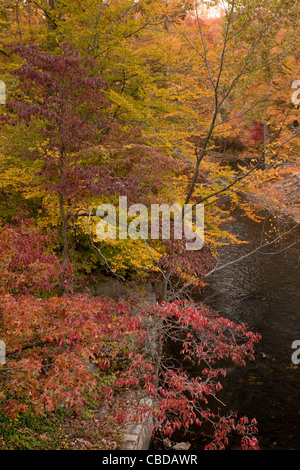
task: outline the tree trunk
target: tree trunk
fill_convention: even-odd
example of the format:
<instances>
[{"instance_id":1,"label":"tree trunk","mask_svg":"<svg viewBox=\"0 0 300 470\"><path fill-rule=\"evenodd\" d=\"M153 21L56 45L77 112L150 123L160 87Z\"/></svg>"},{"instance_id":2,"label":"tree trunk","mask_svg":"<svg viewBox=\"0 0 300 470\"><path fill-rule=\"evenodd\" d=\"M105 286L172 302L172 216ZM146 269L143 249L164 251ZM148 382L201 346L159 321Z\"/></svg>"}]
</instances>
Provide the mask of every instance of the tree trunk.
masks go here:
<instances>
[{"instance_id":1,"label":"tree trunk","mask_svg":"<svg viewBox=\"0 0 300 470\"><path fill-rule=\"evenodd\" d=\"M263 129L264 145L264 154L262 158L262 161L263 169L265 169L265 163L266 159L268 156L268 147L270 139L269 125L268 125L266 121L265 121L263 125Z\"/></svg>"},{"instance_id":2,"label":"tree trunk","mask_svg":"<svg viewBox=\"0 0 300 470\"><path fill-rule=\"evenodd\" d=\"M68 214L65 209L65 199L64 194L65 178L65 174L64 155L62 152L60 160L60 183L59 202L59 206L61 222L61 227L62 249L62 272L60 282L60 286L63 291L65 290L64 286L66 279L66 273L70 262L69 257L68 227Z\"/></svg>"},{"instance_id":3,"label":"tree trunk","mask_svg":"<svg viewBox=\"0 0 300 470\"><path fill-rule=\"evenodd\" d=\"M69 251L68 236L67 232L68 216L65 211L64 206L64 199L63 195L59 195L59 202L61 221L61 228L62 244L63 248L62 255L62 262L64 266L68 264L69 258Z\"/></svg>"},{"instance_id":4,"label":"tree trunk","mask_svg":"<svg viewBox=\"0 0 300 470\"><path fill-rule=\"evenodd\" d=\"M47 22L48 30L53 31L57 29L57 26L52 16L52 14L51 10L52 10L55 8L56 0L48 0L49 9L46 16Z\"/></svg>"}]
</instances>

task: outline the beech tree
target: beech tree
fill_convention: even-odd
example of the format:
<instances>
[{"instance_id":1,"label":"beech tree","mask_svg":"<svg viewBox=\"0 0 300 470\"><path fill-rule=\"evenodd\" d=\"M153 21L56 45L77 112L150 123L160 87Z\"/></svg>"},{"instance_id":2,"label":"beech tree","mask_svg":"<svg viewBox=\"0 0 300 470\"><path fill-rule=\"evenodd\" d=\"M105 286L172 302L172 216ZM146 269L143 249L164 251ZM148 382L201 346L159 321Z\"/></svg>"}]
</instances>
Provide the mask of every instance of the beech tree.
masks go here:
<instances>
[{"instance_id":1,"label":"beech tree","mask_svg":"<svg viewBox=\"0 0 300 470\"><path fill-rule=\"evenodd\" d=\"M169 22L170 29L185 41L191 67L185 74L201 82L201 88L205 90L206 100L196 97L191 106L191 113L186 115L185 127L189 126L190 136L187 140L194 145L194 158L190 157L193 167L186 185L185 203L206 205L206 223L210 224L209 215L226 196L232 207L239 206L249 216L258 221L263 197L268 199L270 205L264 204L264 208L272 210L272 198L276 198L273 192L265 195L266 182L285 175L296 167L297 142L298 131L293 126L296 110L291 101L291 86L299 70L295 58L298 40L294 35L294 22L295 12L289 1L267 2L263 6L250 2L231 1L220 10L220 18L206 18L199 2L193 2L194 8L182 23ZM256 118L259 122L260 136L255 132L258 128ZM292 163L289 168L283 164L288 161ZM249 13L255 20L249 23ZM206 234L208 240L210 235L207 229ZM181 152L185 153L184 143ZM194 87L196 82L191 80Z\"/></svg>"}]
</instances>

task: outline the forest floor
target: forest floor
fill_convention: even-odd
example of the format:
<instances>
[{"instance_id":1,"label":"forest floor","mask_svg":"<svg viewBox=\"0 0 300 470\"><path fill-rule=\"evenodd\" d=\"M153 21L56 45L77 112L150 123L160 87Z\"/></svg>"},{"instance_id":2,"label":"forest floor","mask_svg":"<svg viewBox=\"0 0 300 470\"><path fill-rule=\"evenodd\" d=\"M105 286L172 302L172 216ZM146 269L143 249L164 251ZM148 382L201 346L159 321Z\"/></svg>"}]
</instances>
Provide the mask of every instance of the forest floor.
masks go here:
<instances>
[{"instance_id":1,"label":"forest floor","mask_svg":"<svg viewBox=\"0 0 300 470\"><path fill-rule=\"evenodd\" d=\"M125 389L99 403L93 403L85 408L80 414L76 414L64 408L58 410L45 416L38 416L28 413L18 415L16 419L12 420L0 409L0 450L119 450L124 442L124 435L132 423L141 397L139 393L130 392ZM134 312L137 313L146 308L155 297L153 290L149 286L144 289L121 288L119 281L113 278L108 278L97 283L97 295L116 301L126 298L134 307ZM117 415L129 416L124 421L118 420Z\"/></svg>"},{"instance_id":2,"label":"forest floor","mask_svg":"<svg viewBox=\"0 0 300 470\"><path fill-rule=\"evenodd\" d=\"M2 413L0 415L0 450L118 450L123 442L123 436L128 426L127 421L117 423L114 416L116 412L124 411L124 413L133 406L132 400L125 394L114 398L84 411L82 415L78 415L63 409L57 411L47 416L36 416L28 414L19 415L17 419L12 421Z\"/></svg>"},{"instance_id":3,"label":"forest floor","mask_svg":"<svg viewBox=\"0 0 300 470\"><path fill-rule=\"evenodd\" d=\"M15 420L11 420L8 416L0 411L0 450L119 450L124 442L124 435L132 422L128 418L123 421L116 420L116 414L126 415L130 409L133 417L139 399L125 391L101 403L95 404L82 410L82 414L77 414L62 408L46 416L37 416L28 413L20 414Z\"/></svg>"}]
</instances>

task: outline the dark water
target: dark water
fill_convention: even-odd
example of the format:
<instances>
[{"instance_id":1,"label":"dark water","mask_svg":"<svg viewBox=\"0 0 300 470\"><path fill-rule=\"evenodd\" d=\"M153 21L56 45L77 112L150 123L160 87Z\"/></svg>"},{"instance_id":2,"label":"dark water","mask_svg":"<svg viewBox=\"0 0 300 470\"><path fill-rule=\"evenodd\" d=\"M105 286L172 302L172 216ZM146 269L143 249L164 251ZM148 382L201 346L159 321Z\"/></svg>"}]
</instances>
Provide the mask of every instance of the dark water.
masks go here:
<instances>
[{"instance_id":1,"label":"dark water","mask_svg":"<svg viewBox=\"0 0 300 470\"><path fill-rule=\"evenodd\" d=\"M233 368L223 382L224 389L218 396L225 402L228 410L236 410L241 414L246 414L250 418L254 417L258 420L260 449L282 450L293 449L300 450L300 366L294 365L291 358L294 351L291 346L294 340L300 340L300 239L298 230L298 236L289 236L282 244L252 255L213 274L208 278L209 284L204 291L205 302L215 308L221 315L234 321L247 323L250 329L261 334L263 338L256 347L256 362L248 363L245 368ZM239 257L257 247L261 242L264 226L239 216L236 221L230 224L230 231L239 235L241 239L248 240L250 244L223 247L220 253L222 264ZM280 227L282 231L287 227Z\"/></svg>"}]
</instances>

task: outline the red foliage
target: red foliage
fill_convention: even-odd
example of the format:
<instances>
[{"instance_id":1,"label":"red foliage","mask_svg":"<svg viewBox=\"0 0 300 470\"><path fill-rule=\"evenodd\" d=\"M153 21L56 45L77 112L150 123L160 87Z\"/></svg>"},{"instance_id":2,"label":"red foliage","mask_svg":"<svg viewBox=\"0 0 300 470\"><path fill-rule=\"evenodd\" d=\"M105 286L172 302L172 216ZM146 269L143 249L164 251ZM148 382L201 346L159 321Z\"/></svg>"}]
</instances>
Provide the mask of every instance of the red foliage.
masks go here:
<instances>
[{"instance_id":1,"label":"red foliage","mask_svg":"<svg viewBox=\"0 0 300 470\"><path fill-rule=\"evenodd\" d=\"M223 449L228 443L229 433L236 432L242 436L242 446L246 448L258 448L258 444L253 435L257 432L255 419L247 426L248 421L246 417L240 421L235 417L219 417L217 413L208 409L209 399L214 398L222 388L220 379L226 375L226 369L217 365L221 362L230 358L237 365L242 367L246 365L246 360L254 360L254 344L259 341L260 336L248 330L245 324L238 325L228 319L219 316L204 305L180 301L154 306L147 313L160 319L162 336L182 345L181 352L185 361L196 365L202 370L196 378L192 378L182 369L171 368L162 364L159 379L159 386L155 393L158 412L156 418L158 423L157 427L165 434L171 436L174 431L183 427L189 428L194 424L200 425L204 422L210 421L214 429L213 441L206 448Z\"/></svg>"},{"instance_id":2,"label":"red foliage","mask_svg":"<svg viewBox=\"0 0 300 470\"><path fill-rule=\"evenodd\" d=\"M20 219L17 224L10 226L7 225L0 228L0 288L2 292L10 292L16 294L20 294L50 291L56 287L61 271L61 265L56 255L52 251L47 251L47 247L53 245L54 237L49 232L43 234L40 230L33 226L33 221L26 219Z\"/></svg>"},{"instance_id":3,"label":"red foliage","mask_svg":"<svg viewBox=\"0 0 300 470\"><path fill-rule=\"evenodd\" d=\"M251 132L251 138L257 143L262 142L263 140L263 125L259 123L255 123L252 128L250 132Z\"/></svg>"},{"instance_id":4,"label":"red foliage","mask_svg":"<svg viewBox=\"0 0 300 470\"><path fill-rule=\"evenodd\" d=\"M198 278L197 284L201 285L206 274L212 267L212 257L210 249L208 245L205 243L201 250L188 250L186 247L187 240L184 239L180 240L175 240L171 238L170 240L162 240L162 242L166 248L166 254L160 258L159 263L164 270L172 275L193 277Z\"/></svg>"},{"instance_id":5,"label":"red foliage","mask_svg":"<svg viewBox=\"0 0 300 470\"><path fill-rule=\"evenodd\" d=\"M137 412L139 417L148 410L153 414L157 429L168 436L181 427L187 428L209 421L214 427L214 436L207 448L223 449L227 444L229 435L233 432L241 434L243 448L257 448L255 420L248 424L247 418L223 417L208 408L208 404L222 388L221 380L226 374L225 368L220 366L224 360L231 360L235 365L244 366L247 360L254 360L254 346L260 336L248 330L245 324L237 325L228 319L222 318L203 304L180 302L157 304L138 315L133 315L129 303L116 303L99 298L73 294L45 299L36 298L31 293L36 290L49 290L56 279L60 266L55 255L45 252L47 237L25 223L14 228L3 227L0 234L1 285L2 296L0 302L1 313L0 336L6 345L7 364L0 366L0 379L2 383L1 403L11 418L30 409L40 415L64 406L79 413L83 406L91 400L100 402L117 393L119 389L142 391L155 402L154 410L143 406ZM158 342L173 341L180 345L183 359L202 368L197 378L191 378L185 370L176 368L162 361L157 371L154 366L151 330L148 326L153 319ZM25 293L17 297L10 294L12 290ZM117 416L115 420L123 420L126 416Z\"/></svg>"},{"instance_id":6,"label":"red foliage","mask_svg":"<svg viewBox=\"0 0 300 470\"><path fill-rule=\"evenodd\" d=\"M24 59L24 63L12 73L21 80L18 86L21 94L28 95L32 98L37 95L39 99L29 100L12 100L7 103L8 109L13 110L20 119L28 123L35 117L45 120L49 123L44 130L45 134L49 139L49 146L55 149L63 147L64 151L75 151L82 147L84 143L90 142L93 138L106 123L103 114L103 109L110 106L105 99L103 90L107 83L98 75L93 75L92 70L97 66L96 62L82 57L71 47L63 44L62 55L55 55L42 50L36 45L25 46L21 44L10 45L11 52Z\"/></svg>"},{"instance_id":7,"label":"red foliage","mask_svg":"<svg viewBox=\"0 0 300 470\"><path fill-rule=\"evenodd\" d=\"M256 431L254 420L248 427L245 422L219 416L207 407L209 397L214 397L221 388L220 377L226 374L226 369L215 367L215 363L223 358L231 358L234 363L243 366L246 359L253 359L253 345L259 338L243 325L236 325L230 321L214 315L204 306L197 307L179 302L154 307L137 317L131 315L129 305L125 303L114 304L106 300L79 295L39 300L30 296L21 297L17 300L8 295L1 300L2 318L2 331L7 344L8 364L2 371L9 370L10 374L4 379L5 395L5 409L12 418L31 407L38 413L55 410L62 404L79 412L90 396L100 401L115 393L120 388L142 389L156 402L156 411L152 410L158 427L165 435L172 435L175 430L183 427L188 428L194 424L200 425L207 420L215 424L214 439L208 448L223 448L227 443L229 434L234 431L242 435L244 444L250 448L258 446L253 436ZM202 375L192 379L182 369L173 369L162 365L157 382L152 364L142 353L148 337L142 319L150 315L159 319L162 336L176 339L179 334L184 337L182 351L185 358L209 365L202 370ZM118 367L108 383L103 379L118 363ZM93 373L87 369L91 363L97 366ZM140 408L140 413L146 412Z\"/></svg>"},{"instance_id":8,"label":"red foliage","mask_svg":"<svg viewBox=\"0 0 300 470\"><path fill-rule=\"evenodd\" d=\"M209 310L206 306L180 302L157 304L137 317L133 315L129 305L83 295L68 295L41 300L33 295L46 291L51 292L58 282L62 269L57 257L46 249L51 243L50 234L44 234L24 221L14 227L3 227L0 232L1 299L0 336L6 345L7 363L0 367L0 379L4 388L0 398L7 413L13 418L29 409L39 413L51 412L63 405L77 412L91 399L101 402L121 389L143 390L156 403L153 412L157 428L166 435L171 435L175 430L209 421L214 425L214 437L208 448L224 448L232 431L241 434L243 448L257 448L255 423L230 417L220 417L208 408L208 399L214 398L222 387L220 380L227 372L219 363L229 359L236 365L244 367L246 360L254 360L253 349L260 336L248 331L246 325L237 325ZM91 145L107 125L104 110L108 108L103 91L105 84L101 77L93 75L91 71L95 64L79 57L75 51L67 49L60 57L42 51L34 46L15 46L13 51L26 61L15 73L21 79L20 88L22 93L31 95L32 100L14 101L7 105L17 118L29 124L36 118L46 120L45 135L49 152L44 152L43 176L48 189L64 196L64 204L72 199L79 199L89 191L95 194L126 194L130 189L134 195L142 188L146 195L145 176L150 166L140 162L135 154L127 155L123 162L124 167L129 166L128 175L119 174L118 165L111 165L115 174L104 165L100 167L79 164L73 153ZM186 250L183 241L166 240L166 254L160 261L162 268L175 275L179 266L182 273L202 279L211 262L209 250L206 246L200 253ZM162 342L171 340L182 345L181 352L185 360L202 367L198 377L192 378L183 370L161 363L157 377L149 345L152 341L147 326L150 319L154 321L156 333ZM141 171L138 176L129 168L132 160ZM38 94L33 93L33 83ZM155 182L155 175L148 180Z\"/></svg>"},{"instance_id":9,"label":"red foliage","mask_svg":"<svg viewBox=\"0 0 300 470\"><path fill-rule=\"evenodd\" d=\"M94 299L80 295L57 297L45 300L37 299L32 296L23 296L17 300L8 294L1 300L2 318L2 335L7 345L8 369L11 373L5 380L6 399L5 408L12 418L18 413L32 407L37 414L52 411L62 405L79 412L82 407L88 400L89 394L93 393L93 399L103 399L108 392L106 386L96 387L101 380L101 375L88 371L92 361L100 371L107 371L117 359L122 360L126 353L126 335L134 334L140 324L140 319L131 317L129 308L124 304L113 305L104 299Z\"/></svg>"}]
</instances>

